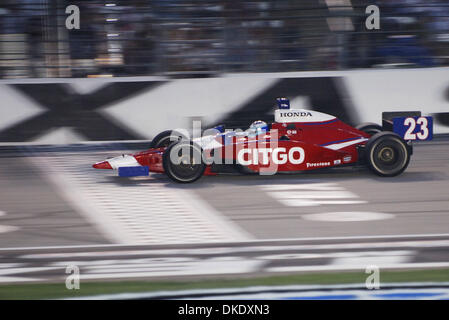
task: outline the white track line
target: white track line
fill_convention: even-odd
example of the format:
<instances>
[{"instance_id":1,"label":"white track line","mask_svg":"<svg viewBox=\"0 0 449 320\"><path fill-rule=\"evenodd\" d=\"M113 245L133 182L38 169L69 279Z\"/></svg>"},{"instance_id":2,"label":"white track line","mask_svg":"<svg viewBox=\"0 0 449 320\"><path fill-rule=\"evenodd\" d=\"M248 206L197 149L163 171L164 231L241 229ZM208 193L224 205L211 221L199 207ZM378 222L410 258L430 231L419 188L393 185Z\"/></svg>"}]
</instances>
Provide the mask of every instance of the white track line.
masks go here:
<instances>
[{"instance_id":1,"label":"white track line","mask_svg":"<svg viewBox=\"0 0 449 320\"><path fill-rule=\"evenodd\" d=\"M272 239L256 239L240 242L240 243L249 245L254 243L287 242L310 241L328 241L351 240L366 240L389 239L426 238L443 237L449 238L449 234L406 234L404 235L388 235L366 236L353 236L331 237L314 237L298 238L280 239L276 238ZM81 249L104 248L116 248L127 247L129 246L139 248L151 247L151 245L139 244L134 245L112 244L101 244L99 245L79 245L57 246L26 247L18 247L0 248L0 252L3 251L35 250L68 249ZM177 245L185 245L185 243L169 244L170 248ZM223 242L214 244L218 245L220 244L225 245L233 243ZM389 246L393 245L390 241ZM366 246L368 243L364 243Z\"/></svg>"},{"instance_id":2,"label":"white track line","mask_svg":"<svg viewBox=\"0 0 449 320\"><path fill-rule=\"evenodd\" d=\"M358 283L353 284L337 285L297 285L275 286L257 286L237 288L202 289L167 291L148 292L138 293L127 293L109 294L72 298L76 300L93 299L105 300L110 299L148 299L156 297L167 297L196 295L198 294L206 296L212 294L217 294L230 295L247 293L247 294L271 291L293 291L290 293L294 295L294 291L309 292L327 290L344 290L357 289L366 290L366 288ZM385 289L397 287L444 287L449 286L449 282L412 282L410 283L391 283L381 284L381 289ZM379 290L369 290L373 293L379 293Z\"/></svg>"},{"instance_id":3,"label":"white track line","mask_svg":"<svg viewBox=\"0 0 449 320\"><path fill-rule=\"evenodd\" d=\"M283 273L288 272L308 272L331 271L340 271L361 270L360 266L354 266L353 264L343 265L331 265L298 266L290 266L267 268L266 271L269 272L279 272ZM436 262L432 263L399 263L385 264L381 265L381 269L411 269L440 268L444 268L449 267L449 262Z\"/></svg>"},{"instance_id":4,"label":"white track line","mask_svg":"<svg viewBox=\"0 0 449 320\"><path fill-rule=\"evenodd\" d=\"M93 172L89 165L94 162L95 155L86 156L71 155L63 158L45 156L29 158L33 163L44 172L60 193L82 214L101 231L103 235L113 243L126 245L143 244L196 243L233 242L251 240L251 235L246 232L201 200L191 190L166 188L165 183L153 180L144 186L121 186L107 180L111 172Z\"/></svg>"}]
</instances>

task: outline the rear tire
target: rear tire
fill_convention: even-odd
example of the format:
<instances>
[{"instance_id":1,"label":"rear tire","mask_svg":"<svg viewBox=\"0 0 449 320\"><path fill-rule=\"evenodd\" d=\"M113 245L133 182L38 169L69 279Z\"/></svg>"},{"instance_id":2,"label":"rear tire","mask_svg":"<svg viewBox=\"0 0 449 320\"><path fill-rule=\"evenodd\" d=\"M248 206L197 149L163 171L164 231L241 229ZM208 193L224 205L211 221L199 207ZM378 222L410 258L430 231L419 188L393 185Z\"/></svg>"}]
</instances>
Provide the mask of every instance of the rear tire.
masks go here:
<instances>
[{"instance_id":1,"label":"rear tire","mask_svg":"<svg viewBox=\"0 0 449 320\"><path fill-rule=\"evenodd\" d=\"M368 134L372 136L380 132L382 132L382 128L381 126L374 123L363 123L359 125L355 127L355 128Z\"/></svg>"},{"instance_id":2,"label":"rear tire","mask_svg":"<svg viewBox=\"0 0 449 320\"><path fill-rule=\"evenodd\" d=\"M190 183L200 179L206 169L206 165L202 159L202 149L197 145L190 141L183 141L171 144L165 151L163 155L163 165L165 172L169 178L178 183Z\"/></svg>"},{"instance_id":3,"label":"rear tire","mask_svg":"<svg viewBox=\"0 0 449 320\"><path fill-rule=\"evenodd\" d=\"M371 137L365 147L365 157L371 171L380 176L389 177L396 176L402 173L407 167L410 161L410 155L408 147L405 141L398 135L392 132L380 132Z\"/></svg>"}]
</instances>

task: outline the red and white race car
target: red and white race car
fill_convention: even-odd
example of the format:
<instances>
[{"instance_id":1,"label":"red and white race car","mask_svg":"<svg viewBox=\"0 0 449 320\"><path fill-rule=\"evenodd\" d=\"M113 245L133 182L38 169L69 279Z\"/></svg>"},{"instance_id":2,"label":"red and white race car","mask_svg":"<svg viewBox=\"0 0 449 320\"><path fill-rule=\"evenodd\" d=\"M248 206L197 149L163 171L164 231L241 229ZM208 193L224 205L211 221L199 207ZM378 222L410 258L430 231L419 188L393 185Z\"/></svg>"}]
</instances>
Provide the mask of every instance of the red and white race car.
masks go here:
<instances>
[{"instance_id":1,"label":"red and white race car","mask_svg":"<svg viewBox=\"0 0 449 320\"><path fill-rule=\"evenodd\" d=\"M294 172L349 165L366 165L377 175L389 177L402 173L408 166L412 152L411 140L428 140L432 138L432 117L421 117L419 112L396 113L396 117L385 120L383 127L375 124L364 124L354 128L342 122L334 116L310 110L300 109L291 109L287 98L278 98L278 108L275 112L275 121L270 124L257 120L245 131L225 131L222 126L210 129L201 137L191 139L178 130L170 130L162 132L153 139L148 150L130 155L124 155L106 160L92 165L97 169L117 169L120 176L132 176L147 175L151 172L164 173L176 182L187 183L195 181L204 175L214 175L224 172L257 173L266 175L281 172ZM388 127L394 131L384 130Z\"/></svg>"}]
</instances>

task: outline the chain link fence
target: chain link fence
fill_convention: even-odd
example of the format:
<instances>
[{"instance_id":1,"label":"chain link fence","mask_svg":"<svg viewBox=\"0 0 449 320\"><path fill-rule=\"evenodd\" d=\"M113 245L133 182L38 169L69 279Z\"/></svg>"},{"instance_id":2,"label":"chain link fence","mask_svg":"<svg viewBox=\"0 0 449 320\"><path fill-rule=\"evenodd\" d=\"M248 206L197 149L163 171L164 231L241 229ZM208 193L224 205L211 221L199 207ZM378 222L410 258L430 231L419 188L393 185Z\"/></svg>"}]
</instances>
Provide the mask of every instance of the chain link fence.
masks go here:
<instances>
[{"instance_id":1,"label":"chain link fence","mask_svg":"<svg viewBox=\"0 0 449 320\"><path fill-rule=\"evenodd\" d=\"M449 64L449 2L441 0L386 0L378 1L352 0L181 0L92 0L78 1L56 0L1 0L0 5L0 78L89 77L134 76L207 77L225 73L330 70L343 70L357 68L445 66ZM374 4L380 8L380 29L368 30L365 24L367 18L366 7ZM71 4L80 8L80 29L66 29L66 9Z\"/></svg>"}]
</instances>

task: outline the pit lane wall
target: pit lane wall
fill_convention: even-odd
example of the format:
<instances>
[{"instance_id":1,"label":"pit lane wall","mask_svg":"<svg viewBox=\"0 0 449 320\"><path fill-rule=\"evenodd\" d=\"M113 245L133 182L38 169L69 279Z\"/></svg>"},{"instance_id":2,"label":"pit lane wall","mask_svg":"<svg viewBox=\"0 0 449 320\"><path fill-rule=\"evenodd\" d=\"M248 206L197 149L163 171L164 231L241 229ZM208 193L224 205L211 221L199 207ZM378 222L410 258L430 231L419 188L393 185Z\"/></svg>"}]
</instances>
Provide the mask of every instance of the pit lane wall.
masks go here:
<instances>
[{"instance_id":1,"label":"pit lane wall","mask_svg":"<svg viewBox=\"0 0 449 320\"><path fill-rule=\"evenodd\" d=\"M91 79L0 80L0 143L32 142L46 144L88 141L137 140L150 139L162 130L173 128L190 128L193 120L202 120L203 129L225 122L229 127L246 129L253 120L273 121L275 98L282 96L290 98L292 107L311 109L332 114L352 125L367 122L381 123L382 111L420 110L425 115L435 115L435 134L449 133L449 68L427 68L423 69L362 70L335 72L272 73L266 74L230 74L217 78L185 79L171 79L158 77Z\"/></svg>"}]
</instances>

